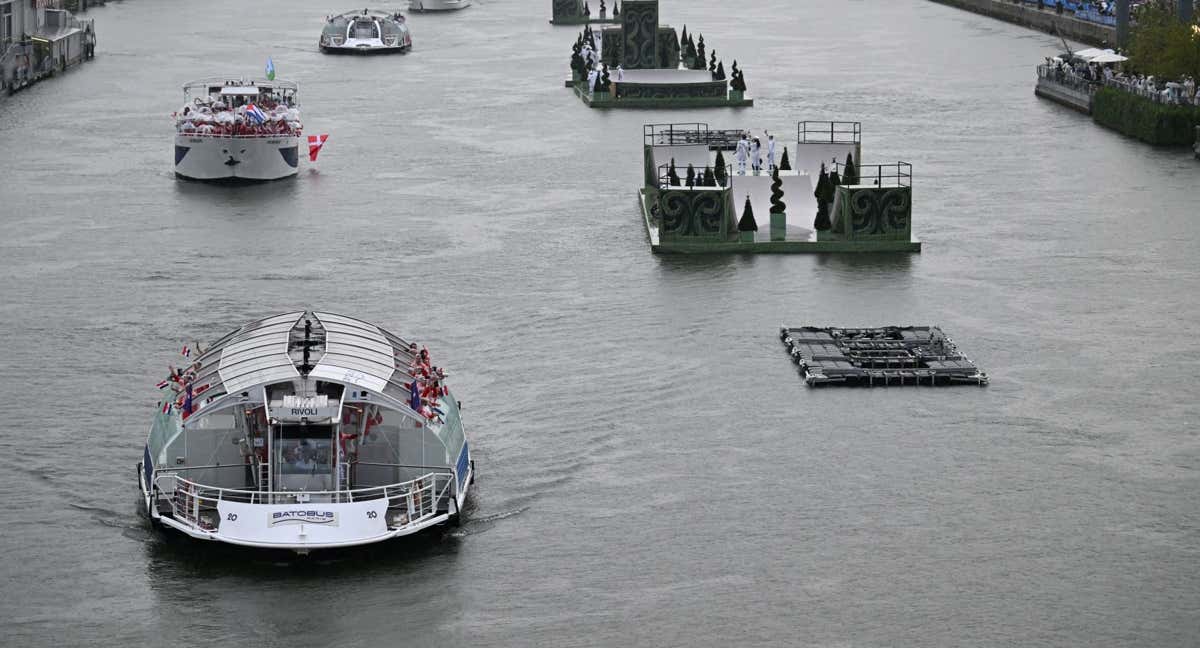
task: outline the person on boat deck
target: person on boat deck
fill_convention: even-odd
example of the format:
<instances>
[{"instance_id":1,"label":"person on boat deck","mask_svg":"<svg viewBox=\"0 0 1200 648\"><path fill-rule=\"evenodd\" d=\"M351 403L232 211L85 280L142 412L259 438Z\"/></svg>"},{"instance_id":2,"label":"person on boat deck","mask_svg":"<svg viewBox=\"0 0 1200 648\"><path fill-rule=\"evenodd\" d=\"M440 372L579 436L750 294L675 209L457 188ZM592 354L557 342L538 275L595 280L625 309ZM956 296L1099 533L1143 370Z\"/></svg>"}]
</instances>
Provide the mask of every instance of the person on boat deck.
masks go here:
<instances>
[{"instance_id":1,"label":"person on boat deck","mask_svg":"<svg viewBox=\"0 0 1200 648\"><path fill-rule=\"evenodd\" d=\"M589 94L594 93L595 87L598 75L597 71L595 69L591 69L588 74L588 88Z\"/></svg>"},{"instance_id":2,"label":"person on boat deck","mask_svg":"<svg viewBox=\"0 0 1200 648\"><path fill-rule=\"evenodd\" d=\"M767 153L768 171L773 172L775 168L775 142L774 137L764 130L764 134L768 137L767 148Z\"/></svg>"},{"instance_id":3,"label":"person on boat deck","mask_svg":"<svg viewBox=\"0 0 1200 648\"><path fill-rule=\"evenodd\" d=\"M735 158L738 164L738 175L745 175L747 157L749 150L749 144L744 133L741 138L737 143L735 153Z\"/></svg>"},{"instance_id":4,"label":"person on boat deck","mask_svg":"<svg viewBox=\"0 0 1200 648\"><path fill-rule=\"evenodd\" d=\"M761 171L760 142L759 138L753 138L750 149L750 156L753 173L754 175L758 175Z\"/></svg>"}]
</instances>

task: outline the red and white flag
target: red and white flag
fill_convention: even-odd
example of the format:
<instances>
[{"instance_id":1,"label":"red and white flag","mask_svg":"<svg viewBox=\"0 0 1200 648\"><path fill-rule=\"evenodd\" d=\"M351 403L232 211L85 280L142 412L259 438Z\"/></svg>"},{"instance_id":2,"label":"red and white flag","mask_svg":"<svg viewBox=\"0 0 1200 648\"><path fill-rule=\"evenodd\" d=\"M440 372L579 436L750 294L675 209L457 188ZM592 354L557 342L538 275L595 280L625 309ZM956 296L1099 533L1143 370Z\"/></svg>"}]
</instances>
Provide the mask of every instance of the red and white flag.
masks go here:
<instances>
[{"instance_id":1,"label":"red and white flag","mask_svg":"<svg viewBox=\"0 0 1200 648\"><path fill-rule=\"evenodd\" d=\"M310 162L315 162L322 147L328 138L328 134L322 134L318 135L308 135L308 141Z\"/></svg>"},{"instance_id":2,"label":"red and white flag","mask_svg":"<svg viewBox=\"0 0 1200 648\"><path fill-rule=\"evenodd\" d=\"M189 347L186 345L184 345L181 350L181 355L184 357L190 357L191 352Z\"/></svg>"}]
</instances>

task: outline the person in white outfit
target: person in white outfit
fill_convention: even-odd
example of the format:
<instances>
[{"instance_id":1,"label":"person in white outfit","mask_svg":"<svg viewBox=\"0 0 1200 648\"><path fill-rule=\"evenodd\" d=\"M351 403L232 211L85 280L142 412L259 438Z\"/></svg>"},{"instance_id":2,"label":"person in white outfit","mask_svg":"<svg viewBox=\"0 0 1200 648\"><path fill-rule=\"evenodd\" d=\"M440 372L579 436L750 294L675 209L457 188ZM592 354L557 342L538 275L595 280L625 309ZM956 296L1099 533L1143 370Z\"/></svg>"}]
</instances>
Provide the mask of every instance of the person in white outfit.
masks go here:
<instances>
[{"instance_id":1,"label":"person in white outfit","mask_svg":"<svg viewBox=\"0 0 1200 648\"><path fill-rule=\"evenodd\" d=\"M754 175L758 175L761 169L760 144L759 138L754 138L750 146L750 157L751 165Z\"/></svg>"},{"instance_id":2,"label":"person in white outfit","mask_svg":"<svg viewBox=\"0 0 1200 648\"><path fill-rule=\"evenodd\" d=\"M738 163L738 175L745 175L746 167L746 162L749 148L749 144L744 133L736 145L735 158Z\"/></svg>"},{"instance_id":3,"label":"person in white outfit","mask_svg":"<svg viewBox=\"0 0 1200 648\"><path fill-rule=\"evenodd\" d=\"M623 81L624 73L623 68L619 63L616 69L616 78L618 82Z\"/></svg>"},{"instance_id":4,"label":"person in white outfit","mask_svg":"<svg viewBox=\"0 0 1200 648\"><path fill-rule=\"evenodd\" d=\"M598 73L595 69L591 69L588 74L588 86L590 94L594 93L594 90L598 75Z\"/></svg>"},{"instance_id":5,"label":"person in white outfit","mask_svg":"<svg viewBox=\"0 0 1200 648\"><path fill-rule=\"evenodd\" d=\"M775 141L772 135L764 131L764 133L767 137L767 153L768 171L773 172L775 168Z\"/></svg>"}]
</instances>

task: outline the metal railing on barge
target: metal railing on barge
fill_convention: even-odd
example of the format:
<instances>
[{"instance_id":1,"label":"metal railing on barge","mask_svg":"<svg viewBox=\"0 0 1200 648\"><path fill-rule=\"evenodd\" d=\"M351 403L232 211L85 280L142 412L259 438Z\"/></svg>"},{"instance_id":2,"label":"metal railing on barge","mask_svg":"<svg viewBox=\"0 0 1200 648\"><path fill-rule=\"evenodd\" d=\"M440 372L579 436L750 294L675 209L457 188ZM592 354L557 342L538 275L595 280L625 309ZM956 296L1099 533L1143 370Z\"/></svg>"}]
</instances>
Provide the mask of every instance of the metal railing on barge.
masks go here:
<instances>
[{"instance_id":1,"label":"metal railing on barge","mask_svg":"<svg viewBox=\"0 0 1200 648\"><path fill-rule=\"evenodd\" d=\"M153 481L157 499L152 504L178 521L204 531L216 531L220 524L220 517L216 512L221 501L243 504L275 505L286 504L348 503L386 499L389 520L396 520L388 525L396 529L424 522L447 510L448 500L453 497L456 482L452 472L430 472L408 481L385 485L341 490L311 491L265 491L211 486L187 479L177 474L188 469L160 471L155 474ZM219 467L245 469L243 465ZM405 467L392 464L385 464L391 467Z\"/></svg>"}]
</instances>

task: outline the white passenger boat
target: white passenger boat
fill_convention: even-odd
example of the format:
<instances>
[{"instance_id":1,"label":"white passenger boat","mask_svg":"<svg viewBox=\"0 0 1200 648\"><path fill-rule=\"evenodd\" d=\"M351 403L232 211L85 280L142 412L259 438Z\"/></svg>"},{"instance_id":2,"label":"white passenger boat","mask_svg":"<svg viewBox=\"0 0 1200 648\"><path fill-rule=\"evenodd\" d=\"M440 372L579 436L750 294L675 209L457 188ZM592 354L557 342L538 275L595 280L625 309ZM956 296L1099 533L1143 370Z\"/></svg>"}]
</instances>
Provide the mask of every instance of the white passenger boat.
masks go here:
<instances>
[{"instance_id":1,"label":"white passenger boat","mask_svg":"<svg viewBox=\"0 0 1200 648\"><path fill-rule=\"evenodd\" d=\"M410 11L420 12L431 11L446 11L462 9L471 5L471 0L410 0Z\"/></svg>"},{"instance_id":2,"label":"white passenger boat","mask_svg":"<svg viewBox=\"0 0 1200 648\"><path fill-rule=\"evenodd\" d=\"M412 49L411 33L403 15L398 12L386 12L364 9L327 17L327 21L320 37L319 44L321 51L328 53L367 53L406 52Z\"/></svg>"},{"instance_id":3,"label":"white passenger boat","mask_svg":"<svg viewBox=\"0 0 1200 648\"><path fill-rule=\"evenodd\" d=\"M182 178L210 181L263 181L295 176L298 172L300 138L302 133L296 83L278 80L251 80L220 77L189 82L184 87L185 105L173 115L176 121L175 148L175 173Z\"/></svg>"},{"instance_id":4,"label":"white passenger boat","mask_svg":"<svg viewBox=\"0 0 1200 648\"><path fill-rule=\"evenodd\" d=\"M277 548L300 552L373 543L458 521L475 472L456 401L444 384L444 371L430 365L427 351L367 322L324 312L292 312L255 321L227 334L202 352L193 353L194 363L160 383L160 389L170 388L156 415L138 467L138 479L146 512L156 526L200 539L261 548Z\"/></svg>"}]
</instances>

